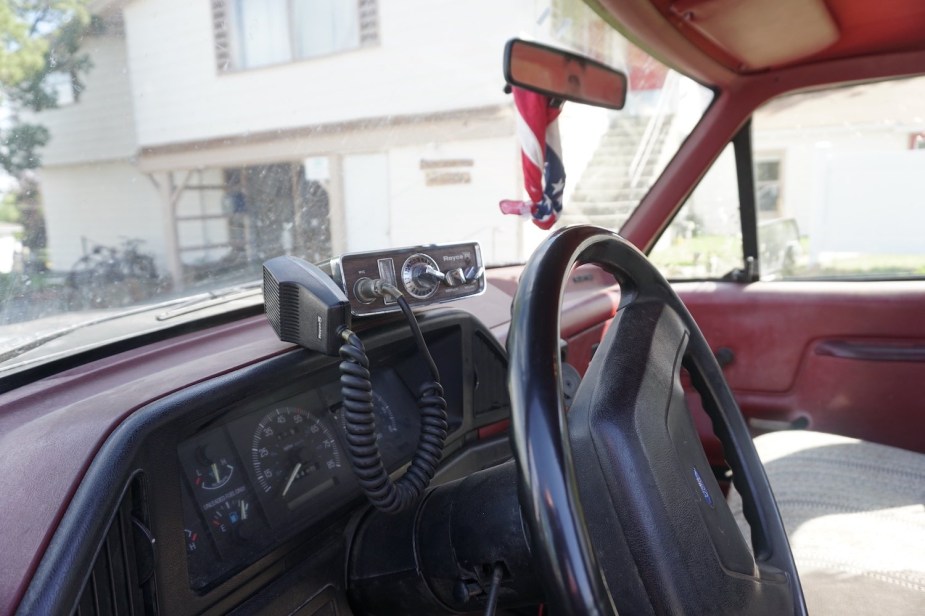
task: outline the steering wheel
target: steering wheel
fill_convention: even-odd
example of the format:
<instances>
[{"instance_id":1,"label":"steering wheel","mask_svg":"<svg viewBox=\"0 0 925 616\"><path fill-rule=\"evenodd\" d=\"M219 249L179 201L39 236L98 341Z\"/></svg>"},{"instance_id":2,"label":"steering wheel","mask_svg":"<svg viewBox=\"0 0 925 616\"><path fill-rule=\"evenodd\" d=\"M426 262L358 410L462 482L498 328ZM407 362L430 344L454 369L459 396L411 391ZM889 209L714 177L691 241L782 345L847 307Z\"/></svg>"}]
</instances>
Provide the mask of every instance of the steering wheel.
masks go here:
<instances>
[{"instance_id":1,"label":"steering wheel","mask_svg":"<svg viewBox=\"0 0 925 616\"><path fill-rule=\"evenodd\" d=\"M641 252L616 234L593 226L574 226L556 232L539 247L526 265L515 300L508 344L513 431L520 500L541 574L547 583L547 600L558 613L581 614L806 614L806 608L787 536L768 482L736 402L702 333L670 285ZM565 283L575 263L595 263L613 274L621 286L620 308L595 355L566 417L560 383L559 311ZM751 529L751 550L742 536L715 479L686 406L680 376L682 367L688 372L721 441Z\"/></svg>"}]
</instances>

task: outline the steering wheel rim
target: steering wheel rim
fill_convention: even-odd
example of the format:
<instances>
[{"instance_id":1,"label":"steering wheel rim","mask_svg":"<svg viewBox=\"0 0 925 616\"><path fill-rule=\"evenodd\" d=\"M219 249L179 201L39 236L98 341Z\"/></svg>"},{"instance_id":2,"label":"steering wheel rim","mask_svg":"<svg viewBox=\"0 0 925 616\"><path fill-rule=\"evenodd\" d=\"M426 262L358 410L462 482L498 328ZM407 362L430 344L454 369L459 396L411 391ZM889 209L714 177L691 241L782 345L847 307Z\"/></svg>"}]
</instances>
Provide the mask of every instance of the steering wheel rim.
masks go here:
<instances>
[{"instance_id":1,"label":"steering wheel rim","mask_svg":"<svg viewBox=\"0 0 925 616\"><path fill-rule=\"evenodd\" d=\"M744 421L713 354L696 324L668 283L642 253L615 233L592 226L573 226L554 233L534 253L523 272L514 304L508 343L514 455L517 463L520 498L540 570L550 590L547 600L562 613L616 614L619 609L657 613L807 613L788 540L774 498ZM592 362L566 419L559 375L559 312L566 279L575 263L595 263L613 274L621 286L620 310ZM752 552L748 550L734 523L705 458L688 413L677 413L682 361L697 388L722 443L752 531ZM624 348L647 351L645 362L619 360ZM670 371L671 392L653 395L647 381L664 383ZM623 399L636 381L640 381L635 398ZM646 410L648 396L656 399L656 411ZM587 507L596 515L590 521L584 513Z\"/></svg>"}]
</instances>

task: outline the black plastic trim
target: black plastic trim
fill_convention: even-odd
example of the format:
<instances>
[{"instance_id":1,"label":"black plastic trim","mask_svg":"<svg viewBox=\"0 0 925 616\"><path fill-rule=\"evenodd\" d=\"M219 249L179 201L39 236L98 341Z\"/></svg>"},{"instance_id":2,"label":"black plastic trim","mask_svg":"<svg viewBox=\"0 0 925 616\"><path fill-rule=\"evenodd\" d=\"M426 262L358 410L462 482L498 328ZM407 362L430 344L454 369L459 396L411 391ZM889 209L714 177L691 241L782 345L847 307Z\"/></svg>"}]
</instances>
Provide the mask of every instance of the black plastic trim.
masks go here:
<instances>
[{"instance_id":1,"label":"black plastic trim","mask_svg":"<svg viewBox=\"0 0 925 616\"><path fill-rule=\"evenodd\" d=\"M756 202L751 137L751 118L739 130L732 140L735 155L742 238L743 258L743 266L742 275L738 281L745 282L753 282L758 280L760 267L759 256Z\"/></svg>"}]
</instances>

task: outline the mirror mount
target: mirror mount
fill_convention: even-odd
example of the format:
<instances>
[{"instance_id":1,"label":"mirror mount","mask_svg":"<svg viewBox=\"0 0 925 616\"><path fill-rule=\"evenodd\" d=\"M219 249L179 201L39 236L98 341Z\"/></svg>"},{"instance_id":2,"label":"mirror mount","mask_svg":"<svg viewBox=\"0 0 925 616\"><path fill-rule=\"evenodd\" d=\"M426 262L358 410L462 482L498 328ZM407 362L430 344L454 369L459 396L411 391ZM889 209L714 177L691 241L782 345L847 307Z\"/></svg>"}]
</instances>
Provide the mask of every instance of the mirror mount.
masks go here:
<instances>
[{"instance_id":1,"label":"mirror mount","mask_svg":"<svg viewBox=\"0 0 925 616\"><path fill-rule=\"evenodd\" d=\"M627 88L627 78L624 73L589 58L563 50L519 39L512 39L506 44L504 54L504 77L508 84L545 95L553 99L565 100L612 109L622 109L625 103Z\"/></svg>"}]
</instances>

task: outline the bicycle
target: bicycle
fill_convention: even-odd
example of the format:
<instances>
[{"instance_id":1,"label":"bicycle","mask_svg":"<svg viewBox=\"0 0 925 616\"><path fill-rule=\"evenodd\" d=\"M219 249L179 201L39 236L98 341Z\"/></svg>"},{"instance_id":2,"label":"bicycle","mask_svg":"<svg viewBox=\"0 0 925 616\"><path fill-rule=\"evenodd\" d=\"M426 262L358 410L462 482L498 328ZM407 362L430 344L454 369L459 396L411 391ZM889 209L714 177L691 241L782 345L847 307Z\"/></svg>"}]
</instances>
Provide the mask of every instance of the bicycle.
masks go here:
<instances>
[{"instance_id":1,"label":"bicycle","mask_svg":"<svg viewBox=\"0 0 925 616\"><path fill-rule=\"evenodd\" d=\"M84 255L75 262L67 276L66 283L72 294L72 303L76 303L80 308L103 308L127 306L150 297L161 288L161 280L152 256L141 252L139 248L143 240L132 238L124 238L120 247L108 246L83 238L85 244ZM87 252L87 244L93 245Z\"/></svg>"}]
</instances>

